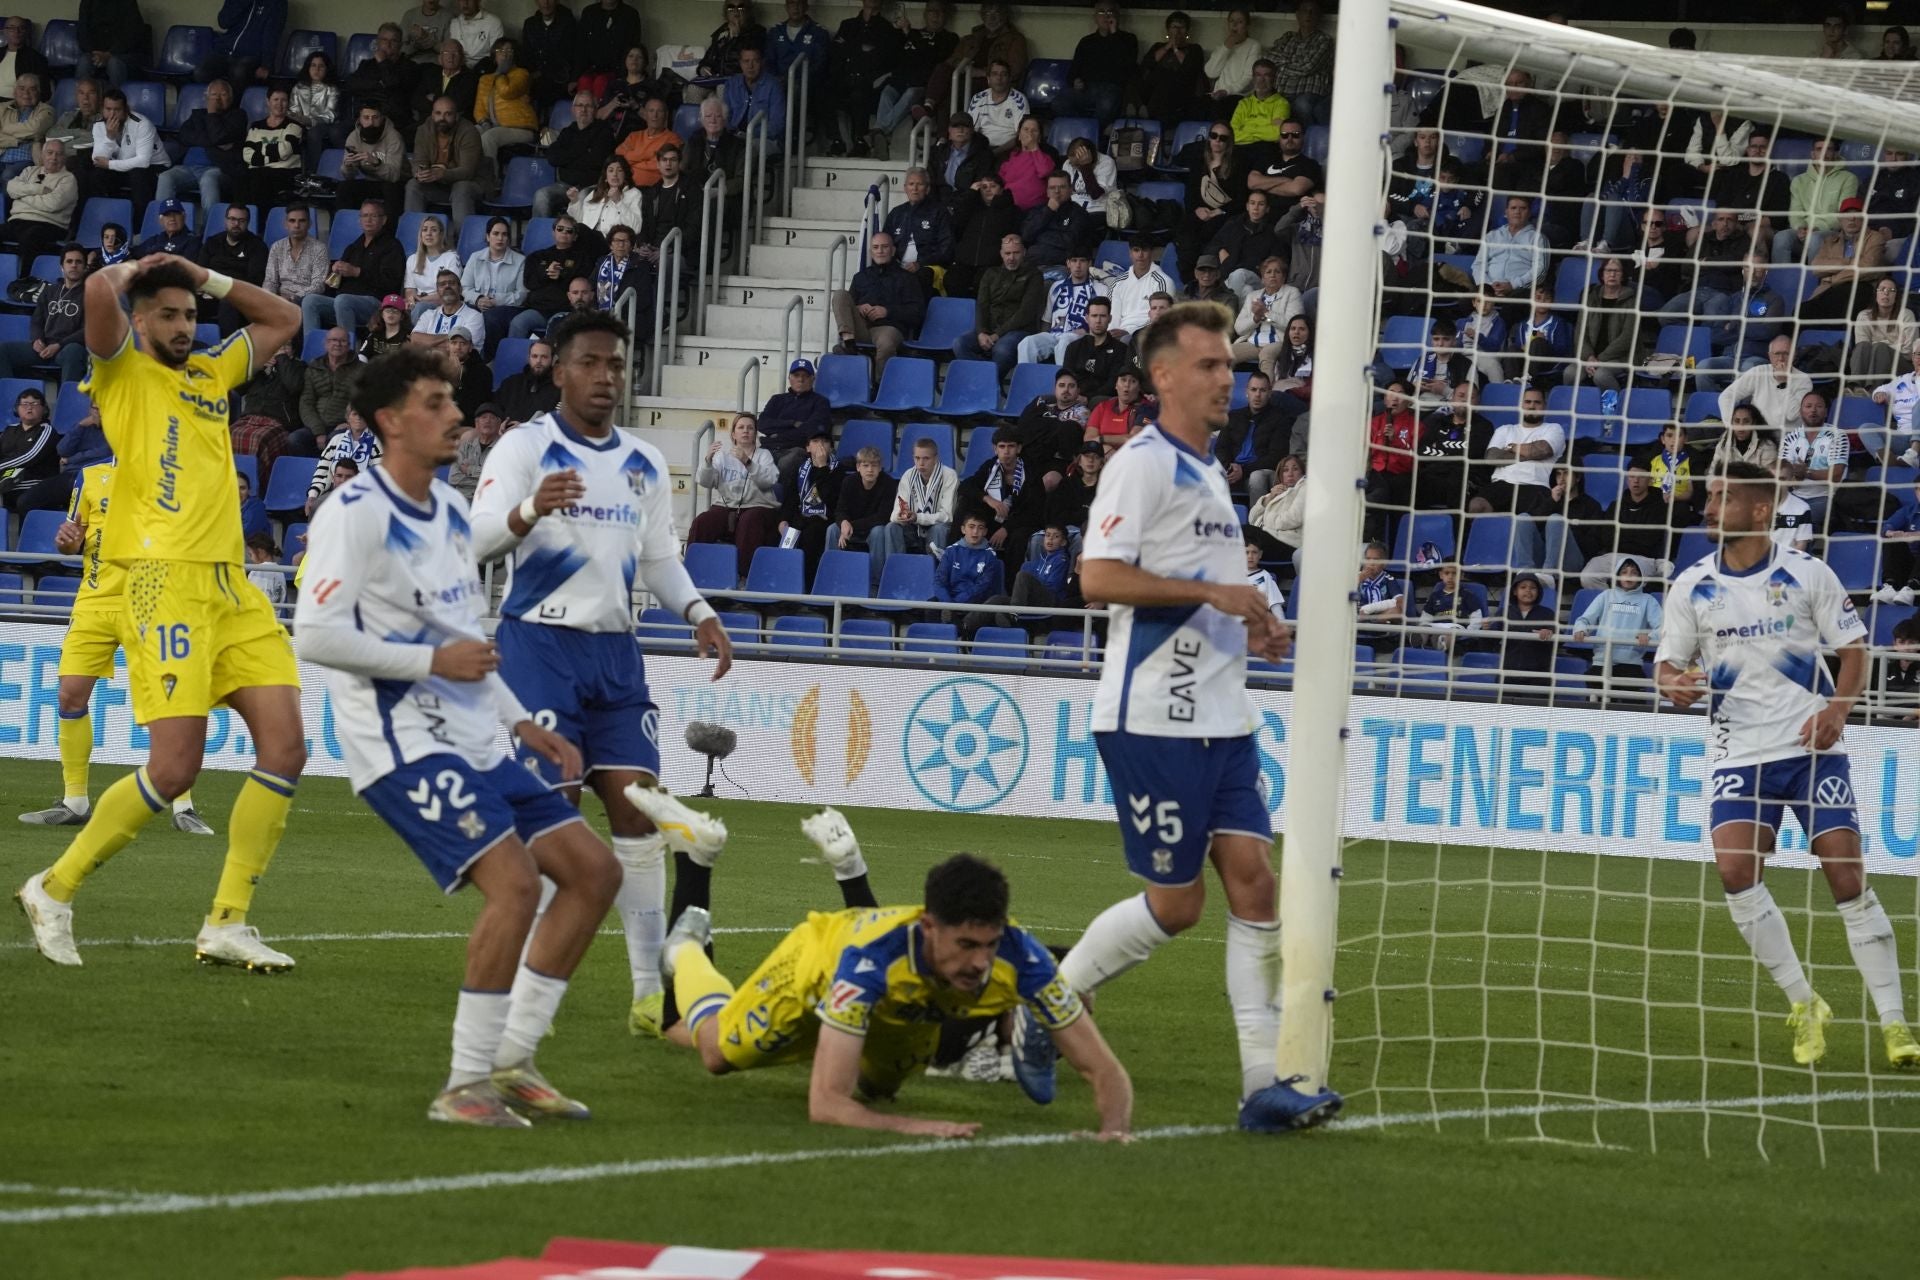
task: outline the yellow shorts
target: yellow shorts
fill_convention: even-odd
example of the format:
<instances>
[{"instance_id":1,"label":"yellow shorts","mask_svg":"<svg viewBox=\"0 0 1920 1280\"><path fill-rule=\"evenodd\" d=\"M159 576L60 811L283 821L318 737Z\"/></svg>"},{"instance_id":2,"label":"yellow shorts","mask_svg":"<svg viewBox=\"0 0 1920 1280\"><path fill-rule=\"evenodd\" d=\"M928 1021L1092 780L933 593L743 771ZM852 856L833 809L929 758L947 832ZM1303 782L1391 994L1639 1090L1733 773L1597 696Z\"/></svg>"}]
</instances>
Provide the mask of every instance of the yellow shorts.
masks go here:
<instances>
[{"instance_id":1,"label":"yellow shorts","mask_svg":"<svg viewBox=\"0 0 1920 1280\"><path fill-rule=\"evenodd\" d=\"M128 564L124 625L131 699L136 723L176 717L205 717L237 688L299 685L297 664L289 637L264 594L248 581L240 567L216 563L152 560Z\"/></svg>"},{"instance_id":2,"label":"yellow shorts","mask_svg":"<svg viewBox=\"0 0 1920 1280\"><path fill-rule=\"evenodd\" d=\"M804 925L791 932L736 991L715 1017L721 1052L733 1069L742 1071L811 1060L821 1024L814 1011L818 998L804 989L797 979L804 960L818 941L812 927ZM908 1077L931 1062L939 1041L938 1025L875 1023L867 1031L861 1057L861 1084L870 1096L891 1096Z\"/></svg>"},{"instance_id":3,"label":"yellow shorts","mask_svg":"<svg viewBox=\"0 0 1920 1280\"><path fill-rule=\"evenodd\" d=\"M112 678L115 668L114 657L122 642L123 611L117 607L111 609L75 610L62 643L58 674L62 677Z\"/></svg>"}]
</instances>

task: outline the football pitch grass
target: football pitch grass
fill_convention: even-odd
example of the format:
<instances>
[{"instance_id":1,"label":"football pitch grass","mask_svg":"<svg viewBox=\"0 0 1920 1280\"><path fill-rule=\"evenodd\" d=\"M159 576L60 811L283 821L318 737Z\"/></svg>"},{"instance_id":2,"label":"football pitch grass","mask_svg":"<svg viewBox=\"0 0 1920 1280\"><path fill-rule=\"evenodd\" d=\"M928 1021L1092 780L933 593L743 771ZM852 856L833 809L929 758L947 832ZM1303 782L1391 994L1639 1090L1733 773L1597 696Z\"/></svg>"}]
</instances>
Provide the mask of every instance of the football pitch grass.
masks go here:
<instances>
[{"instance_id":1,"label":"football pitch grass","mask_svg":"<svg viewBox=\"0 0 1920 1280\"><path fill-rule=\"evenodd\" d=\"M1835 1022L1829 1073L1793 1069L1774 991L1762 990L1698 867L1579 856L1356 846L1343 890L1335 1086L1404 1086L1365 1093L1337 1128L1273 1139L1231 1132L1237 1066L1221 971L1223 918L1216 891L1203 924L1101 994L1099 1021L1134 1078L1140 1143L1114 1148L1070 1139L1095 1121L1088 1091L1064 1066L1060 1099L1040 1110L1011 1086L916 1080L896 1105L919 1114L984 1122L976 1143L935 1144L808 1125L803 1068L709 1079L689 1053L627 1035L625 946L611 931L594 943L540 1060L556 1082L595 1107L592 1123L499 1134L430 1126L423 1111L443 1076L472 894L443 898L397 840L335 779L306 780L253 919L300 962L295 974L269 978L195 966L190 946L226 844L154 827L89 884L76 906L83 970L55 970L29 949L24 922L9 909L0 939L0 1273L9 1277L306 1277L535 1253L556 1234L723 1246L829 1246L1138 1260L1677 1277L1895 1274L1911 1266L1911 1212L1920 1081L1886 1072L1859 1022ZM1072 821L853 810L881 902L914 901L926 866L960 848L989 853L1010 872L1016 917L1047 941L1069 943L1100 908L1133 890L1110 826ZM831 879L796 832L802 806L717 801L735 836L715 875L716 959L738 980L807 909L839 905ZM0 761L0 868L7 892L57 854L69 833L16 826L15 815L58 795L56 765ZM1859 1018L1859 989L1830 909L1814 914L1815 978L1843 1020ZM1709 1124L1689 1110L1609 1110L1593 1101L1734 1100L1780 1098L1758 1157L1759 1124L1731 1104ZM1912 956L1915 882L1881 878L1880 891ZM1825 900L1803 872L1769 876L1806 942L1800 904ZM195 795L221 829L239 776L206 774ZM1908 1131L1882 1143L1877 1174L1863 1124ZM1735 1012L1702 1017L1689 1008L1702 988ZM1824 1166L1810 1115L1826 1123Z\"/></svg>"}]
</instances>

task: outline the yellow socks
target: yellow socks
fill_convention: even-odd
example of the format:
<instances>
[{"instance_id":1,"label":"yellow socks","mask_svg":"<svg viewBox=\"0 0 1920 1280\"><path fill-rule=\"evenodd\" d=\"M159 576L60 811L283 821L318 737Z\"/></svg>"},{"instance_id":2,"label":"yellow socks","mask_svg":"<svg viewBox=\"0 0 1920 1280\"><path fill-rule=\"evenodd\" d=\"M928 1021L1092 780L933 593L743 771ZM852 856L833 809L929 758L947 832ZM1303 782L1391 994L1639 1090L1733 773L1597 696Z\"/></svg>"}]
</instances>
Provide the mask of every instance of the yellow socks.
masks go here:
<instances>
[{"instance_id":1,"label":"yellow socks","mask_svg":"<svg viewBox=\"0 0 1920 1280\"><path fill-rule=\"evenodd\" d=\"M296 782L255 768L244 783L229 818L229 849L207 923L215 926L244 923L257 882L266 869L285 829Z\"/></svg>"},{"instance_id":2,"label":"yellow socks","mask_svg":"<svg viewBox=\"0 0 1920 1280\"><path fill-rule=\"evenodd\" d=\"M715 967L698 943L689 941L680 945L671 958L674 976L674 993L689 1032L695 1031L701 1022L718 1013L734 993L734 987Z\"/></svg>"},{"instance_id":3,"label":"yellow socks","mask_svg":"<svg viewBox=\"0 0 1920 1280\"><path fill-rule=\"evenodd\" d=\"M71 902L86 878L129 843L155 814L167 807L147 779L147 770L143 767L117 781L104 791L88 822L46 875L44 884L50 896L61 902Z\"/></svg>"},{"instance_id":4,"label":"yellow socks","mask_svg":"<svg viewBox=\"0 0 1920 1280\"><path fill-rule=\"evenodd\" d=\"M89 707L75 716L59 715L57 737L64 789L63 799L69 803L77 799L83 802L88 798L90 757L93 744L93 725Z\"/></svg>"}]
</instances>

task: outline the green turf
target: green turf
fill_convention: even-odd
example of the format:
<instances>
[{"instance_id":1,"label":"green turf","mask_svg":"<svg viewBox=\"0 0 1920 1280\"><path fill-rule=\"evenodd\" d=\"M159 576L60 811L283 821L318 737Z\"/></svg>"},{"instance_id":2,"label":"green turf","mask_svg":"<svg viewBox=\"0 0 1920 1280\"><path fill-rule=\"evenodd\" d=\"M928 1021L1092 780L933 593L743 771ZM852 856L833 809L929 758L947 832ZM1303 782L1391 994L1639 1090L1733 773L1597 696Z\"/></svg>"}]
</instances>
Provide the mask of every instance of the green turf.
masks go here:
<instances>
[{"instance_id":1,"label":"green turf","mask_svg":"<svg viewBox=\"0 0 1920 1280\"><path fill-rule=\"evenodd\" d=\"M786 1245L1665 1277L1862 1275L1908 1262L1903 1230L1920 1153L1889 1138L1875 1174L1861 1104L1779 1107L1767 1125L1728 1113L1712 1119L1706 1159L1699 1114L1594 1113L1587 1099L1660 1100L1875 1088L1871 1120L1883 1130L1920 1125L1920 1104L1884 1096L1920 1083L1865 1067L1865 1028L1836 1024L1833 1074L1792 1070L1775 1009L1696 867L1614 859L1365 846L1352 850L1342 905L1337 1083L1355 1090L1354 1117L1464 1111L1466 1118L1260 1140L1233 1133L1158 1139L1120 1150L1081 1143L649 1173L554 1185L0 1226L0 1276L313 1276L532 1253L560 1233L716 1245ZM84 970L56 970L22 947L25 925L10 914L0 941L0 1211L99 1201L49 1188L198 1195L678 1157L870 1149L893 1141L806 1124L803 1070L708 1079L687 1054L625 1033L626 966L620 938L601 937L584 965L541 1062L557 1081L595 1106L593 1123L513 1135L446 1131L421 1116L443 1073L462 946L458 938L288 941L300 970L280 979L196 968L188 944L217 875L224 844L156 828L89 883L77 909ZM307 781L254 917L266 934L461 933L475 902L441 897L396 840L334 780ZM1202 926L1103 994L1099 1019L1135 1079L1141 1127L1229 1123L1238 1075L1221 977L1218 903ZM1099 908L1132 891L1109 827L1079 822L855 811L882 901L909 901L927 864L960 847L993 853L1013 875L1016 913L1048 940L1069 941ZM777 930L837 896L794 832L798 806L720 803L735 835L715 883L719 925ZM1088 1091L1069 1079L1053 1108L1036 1110L1012 1087L916 1082L899 1104L922 1114L983 1120L985 1137L1068 1132L1093 1123ZM5 885L52 860L65 839L12 822L58 792L55 766L0 761ZM1819 963L1814 974L1843 1018L1858 1018L1860 995L1844 947L1808 876L1770 876ZM721 967L740 977L774 940L774 932L720 937ZM236 778L208 775L196 795L221 828ZM1910 948L1914 883L1881 882ZM1545 1104L1576 1108L1547 1116L1486 1113Z\"/></svg>"}]
</instances>

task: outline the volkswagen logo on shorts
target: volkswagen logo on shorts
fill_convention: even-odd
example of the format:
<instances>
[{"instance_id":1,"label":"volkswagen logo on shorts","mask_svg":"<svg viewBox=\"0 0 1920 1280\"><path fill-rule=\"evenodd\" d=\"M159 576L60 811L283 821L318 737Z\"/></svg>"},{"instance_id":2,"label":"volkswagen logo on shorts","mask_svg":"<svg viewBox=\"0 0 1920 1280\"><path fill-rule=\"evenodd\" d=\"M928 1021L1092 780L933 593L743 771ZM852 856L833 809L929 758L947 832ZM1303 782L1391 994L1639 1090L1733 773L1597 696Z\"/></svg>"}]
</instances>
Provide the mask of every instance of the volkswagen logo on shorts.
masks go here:
<instances>
[{"instance_id":1,"label":"volkswagen logo on shorts","mask_svg":"<svg viewBox=\"0 0 1920 1280\"><path fill-rule=\"evenodd\" d=\"M1846 808L1854 805L1854 797L1849 783L1846 779L1830 776L1820 781L1816 789L1815 798L1820 806L1830 808Z\"/></svg>"},{"instance_id":2,"label":"volkswagen logo on shorts","mask_svg":"<svg viewBox=\"0 0 1920 1280\"><path fill-rule=\"evenodd\" d=\"M921 697L907 717L903 748L906 770L916 789L933 805L949 811L970 812L991 808L1010 793L1025 770L1029 752L1028 730L1019 708L998 686L979 678L961 677L938 684Z\"/></svg>"}]
</instances>

